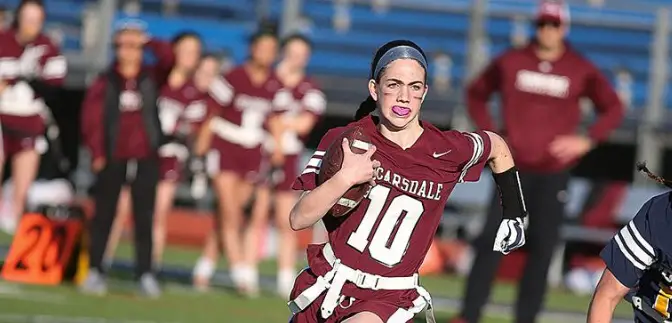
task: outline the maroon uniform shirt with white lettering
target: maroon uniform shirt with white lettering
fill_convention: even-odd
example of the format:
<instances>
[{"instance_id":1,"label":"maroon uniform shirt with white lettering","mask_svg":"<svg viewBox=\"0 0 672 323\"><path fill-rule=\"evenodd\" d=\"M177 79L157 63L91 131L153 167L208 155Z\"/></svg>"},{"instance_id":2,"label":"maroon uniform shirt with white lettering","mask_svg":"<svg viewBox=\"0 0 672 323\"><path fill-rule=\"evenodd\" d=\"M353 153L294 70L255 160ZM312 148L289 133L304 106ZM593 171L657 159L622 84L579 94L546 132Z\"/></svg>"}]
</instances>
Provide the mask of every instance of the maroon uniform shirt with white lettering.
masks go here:
<instances>
[{"instance_id":1,"label":"maroon uniform shirt with white lettering","mask_svg":"<svg viewBox=\"0 0 672 323\"><path fill-rule=\"evenodd\" d=\"M184 138L189 138L191 142L195 141L200 129L204 122L216 109L216 105L214 101L207 92L198 91L192 79L180 86L172 88L168 83L162 88L158 103L159 115L163 133L168 136L175 135ZM160 163L160 173L161 179L172 180L176 180L180 178L181 172L181 166L188 156L188 151L182 146L175 143L168 143L159 149Z\"/></svg>"},{"instance_id":2,"label":"maroon uniform shirt with white lettering","mask_svg":"<svg viewBox=\"0 0 672 323\"><path fill-rule=\"evenodd\" d=\"M535 53L536 45L533 43L526 48L510 50L497 57L477 79L468 87L467 94L468 112L479 129L499 132L504 135L514 155L517 165L521 170L551 172L562 170L568 166L557 161L549 152L549 144L559 135L572 135L578 132L582 116L579 100L585 96L593 102L597 115L587 134L595 142L604 141L621 122L624 114L622 103L606 78L592 63L575 51L567 44L565 53L555 62L541 61ZM499 130L488 109L487 104L491 95L496 92L500 93L503 128Z\"/></svg>"},{"instance_id":3,"label":"maroon uniform shirt with white lettering","mask_svg":"<svg viewBox=\"0 0 672 323\"><path fill-rule=\"evenodd\" d=\"M274 101L274 110L273 115L285 116L289 118L295 117L304 113L309 113L319 120L326 109L326 99L324 94L313 79L309 77L304 77L297 85L292 88L286 86L276 94ZM304 150L308 135L300 135L293 130L288 130L283 133L281 141L283 153L285 157L285 162L283 166L284 173L284 177L275 187L276 190L290 190L293 183L298 174L298 163L300 159L300 155ZM268 153L272 152L273 146L271 143L268 147ZM268 141L272 142L271 137Z\"/></svg>"},{"instance_id":4,"label":"maroon uniform shirt with white lettering","mask_svg":"<svg viewBox=\"0 0 672 323\"><path fill-rule=\"evenodd\" d=\"M212 119L210 126L215 136L212 145L220 154L220 170L232 171L243 177L252 180L256 180L262 166L262 154L261 147L267 135L264 125L267 117L273 110L273 102L276 94L282 87L274 72L270 69L268 78L260 85L253 84L247 69L243 65L234 69L225 75L214 80L211 84L209 93L220 107L216 116Z\"/></svg>"},{"instance_id":5,"label":"maroon uniform shirt with white lettering","mask_svg":"<svg viewBox=\"0 0 672 323\"><path fill-rule=\"evenodd\" d=\"M389 277L410 277L418 271L430 246L443 214L446 201L456 184L465 181L477 181L488 158L491 149L488 135L481 131L473 133L463 133L456 131L441 131L429 123L421 122L424 131L413 146L404 150L381 135L377 128L377 117L367 116L361 120L339 128L332 129L325 134L312 158L292 187L296 190L309 191L315 189L322 157L334 140L349 127L361 126L377 148L374 158L382 164L375 172L376 183L365 200L358 205L348 216L337 218L327 215L323 218L335 256L345 265L368 273ZM341 294L361 300L373 300L395 304L400 308L413 306L412 301L418 297L416 290L391 291L387 290L376 291L360 289L350 283L346 283ZM331 269L322 256L320 245L311 245L307 253L311 273L302 273L297 279L292 297L296 297L315 275L322 275ZM333 320L346 315L337 307ZM317 306L318 312L321 300L319 299L310 306ZM375 313L379 315L392 315L392 313ZM384 322L389 317L381 317Z\"/></svg>"},{"instance_id":6,"label":"maroon uniform shirt with white lettering","mask_svg":"<svg viewBox=\"0 0 672 323\"><path fill-rule=\"evenodd\" d=\"M0 121L4 128L8 128L24 134L37 136L42 134L44 130L44 123L40 115L43 110L47 108L39 93L34 90L25 79L34 79L52 86L61 86L67 72L67 65L65 57L61 55L59 50L46 35L40 34L33 41L26 44L20 44L17 40L16 30L10 29L0 32L0 80L8 85L0 94Z\"/></svg>"}]
</instances>

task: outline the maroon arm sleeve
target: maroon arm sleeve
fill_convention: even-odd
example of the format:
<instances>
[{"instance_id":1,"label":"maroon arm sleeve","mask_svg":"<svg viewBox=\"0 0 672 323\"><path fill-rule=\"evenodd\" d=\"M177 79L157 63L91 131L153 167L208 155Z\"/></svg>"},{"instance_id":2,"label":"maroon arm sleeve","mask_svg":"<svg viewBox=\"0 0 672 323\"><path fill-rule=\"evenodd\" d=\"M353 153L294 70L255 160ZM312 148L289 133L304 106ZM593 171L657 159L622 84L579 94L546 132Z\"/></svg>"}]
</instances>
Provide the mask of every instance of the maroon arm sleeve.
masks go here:
<instances>
[{"instance_id":1,"label":"maroon arm sleeve","mask_svg":"<svg viewBox=\"0 0 672 323\"><path fill-rule=\"evenodd\" d=\"M67 62L65 57L61 54L59 48L52 44L48 44L46 53L41 58L39 63L41 68L41 72L40 79L49 85L54 86L61 86L67 74Z\"/></svg>"},{"instance_id":2,"label":"maroon arm sleeve","mask_svg":"<svg viewBox=\"0 0 672 323\"><path fill-rule=\"evenodd\" d=\"M592 70L587 81L585 94L593 103L596 110L597 118L589 129L589 136L593 141L598 142L604 141L608 137L610 133L618 127L624 118L624 108L622 102L605 76L595 67L591 66Z\"/></svg>"},{"instance_id":3,"label":"maroon arm sleeve","mask_svg":"<svg viewBox=\"0 0 672 323\"><path fill-rule=\"evenodd\" d=\"M175 63L175 57L172 45L172 43L156 39L151 39L146 46L157 59L156 63L152 66L155 76L160 86L166 83L167 79Z\"/></svg>"},{"instance_id":4,"label":"maroon arm sleeve","mask_svg":"<svg viewBox=\"0 0 672 323\"><path fill-rule=\"evenodd\" d=\"M89 150L93 160L105 156L104 137L103 112L105 85L105 79L101 76L96 79L92 85L87 91L82 107L81 126L84 144Z\"/></svg>"},{"instance_id":5,"label":"maroon arm sleeve","mask_svg":"<svg viewBox=\"0 0 672 323\"><path fill-rule=\"evenodd\" d=\"M324 136L321 139L316 150L309 161L305 166L302 172L297 179L293 182L292 189L300 191L309 191L315 189L318 185L318 176L322 162L322 159L328 149L334 140L335 140L345 131L346 127L340 127L336 128L333 128L326 132Z\"/></svg>"},{"instance_id":6,"label":"maroon arm sleeve","mask_svg":"<svg viewBox=\"0 0 672 323\"><path fill-rule=\"evenodd\" d=\"M488 102L492 94L500 89L500 80L501 78L499 64L499 58L490 63L490 64L483 73L470 83L467 89L466 98L467 108L469 115L479 130L496 131L494 121L488 109Z\"/></svg>"}]
</instances>

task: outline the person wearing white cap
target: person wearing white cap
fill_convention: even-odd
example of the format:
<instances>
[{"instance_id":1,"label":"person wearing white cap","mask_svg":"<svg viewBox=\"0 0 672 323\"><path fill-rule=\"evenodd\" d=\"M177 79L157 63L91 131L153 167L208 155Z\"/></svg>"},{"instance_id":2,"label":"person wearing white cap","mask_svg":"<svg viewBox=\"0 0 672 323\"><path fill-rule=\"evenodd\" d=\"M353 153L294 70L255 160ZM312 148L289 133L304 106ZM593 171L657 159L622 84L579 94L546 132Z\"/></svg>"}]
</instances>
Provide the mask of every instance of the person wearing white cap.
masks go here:
<instances>
[{"instance_id":1,"label":"person wearing white cap","mask_svg":"<svg viewBox=\"0 0 672 323\"><path fill-rule=\"evenodd\" d=\"M526 265L522 273L518 298L515 309L515 322L526 323L534 322L542 306L547 287L547 275L553 253L560 238L560 231L564 218L564 207L571 168L597 144L607 139L612 131L621 123L624 112L623 106L609 82L595 66L572 48L565 39L569 29L570 17L567 4L557 1L543 1L539 6L535 21L536 37L527 47L508 50L495 59L468 87L466 97L468 112L479 130L494 131L504 134L519 168L523 194L528 202L529 221ZM483 306L487 301L501 257L490 248L501 218L498 193L494 193L483 231L473 244L476 255L467 281L462 310L456 322L479 322ZM593 102L596 116L586 133L579 133L582 114L579 102L585 96ZM500 92L501 104L502 126L497 126L488 108L489 98L496 92Z\"/></svg>"},{"instance_id":2,"label":"person wearing white cap","mask_svg":"<svg viewBox=\"0 0 672 323\"><path fill-rule=\"evenodd\" d=\"M91 241L89 253L90 269L87 278L80 287L81 292L92 294L103 294L107 291L102 260L117 208L117 202L123 185L130 187L135 227L136 271L141 295L157 298L161 292L152 269L152 231L157 183L159 179L158 149L166 140L160 124L157 102L160 87L165 80L165 73L159 65L149 66L143 64L143 50L149 44L143 21L127 20L116 25L114 37L115 60L108 70L100 74L88 90L82 106L82 130L84 143L91 153L93 170L96 175L95 206L94 215L90 223Z\"/></svg>"}]
</instances>

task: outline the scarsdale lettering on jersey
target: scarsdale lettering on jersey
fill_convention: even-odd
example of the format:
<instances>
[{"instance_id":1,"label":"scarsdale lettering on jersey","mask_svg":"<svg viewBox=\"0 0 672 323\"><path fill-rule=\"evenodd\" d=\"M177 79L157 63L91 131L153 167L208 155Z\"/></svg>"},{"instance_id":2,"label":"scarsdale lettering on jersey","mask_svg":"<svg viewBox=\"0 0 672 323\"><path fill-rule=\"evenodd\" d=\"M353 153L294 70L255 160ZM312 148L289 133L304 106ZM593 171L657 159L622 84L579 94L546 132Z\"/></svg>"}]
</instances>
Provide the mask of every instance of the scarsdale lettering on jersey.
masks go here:
<instances>
[{"instance_id":1,"label":"scarsdale lettering on jersey","mask_svg":"<svg viewBox=\"0 0 672 323\"><path fill-rule=\"evenodd\" d=\"M388 183L400 190L408 194L423 198L437 201L441 199L441 194L444 184L425 180L411 180L383 167L378 167L375 172L375 179L378 181L383 181Z\"/></svg>"},{"instance_id":2,"label":"scarsdale lettering on jersey","mask_svg":"<svg viewBox=\"0 0 672 323\"><path fill-rule=\"evenodd\" d=\"M517 72L515 85L518 90L525 92L561 98L566 98L569 94L570 79L566 76L554 75L525 70L521 70Z\"/></svg>"}]
</instances>

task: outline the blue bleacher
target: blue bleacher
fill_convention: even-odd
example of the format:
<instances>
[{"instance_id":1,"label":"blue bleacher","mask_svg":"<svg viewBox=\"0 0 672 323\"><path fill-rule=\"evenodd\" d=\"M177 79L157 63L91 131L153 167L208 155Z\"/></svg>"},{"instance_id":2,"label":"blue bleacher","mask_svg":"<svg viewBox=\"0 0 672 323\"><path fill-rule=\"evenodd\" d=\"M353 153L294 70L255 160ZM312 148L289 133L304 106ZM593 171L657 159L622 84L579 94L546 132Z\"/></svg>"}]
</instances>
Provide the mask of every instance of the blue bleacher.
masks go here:
<instances>
[{"instance_id":1,"label":"blue bleacher","mask_svg":"<svg viewBox=\"0 0 672 323\"><path fill-rule=\"evenodd\" d=\"M366 76L371 55L377 46L393 38L409 38L420 44L430 54L438 51L450 54L454 64L453 77L459 85L463 77L467 60L467 38L469 23L468 9L470 0L395 0L395 3L419 5L424 3L429 9L411 9L396 7L382 14L375 13L370 6L356 3L348 7L352 27L343 33L333 30L332 19L336 11L334 2L321 0L304 0L302 11L312 22L311 36L315 44L315 54L310 65L311 71L322 74L357 77ZM626 3L620 0L613 0L614 6L600 9L592 8L577 0L571 1L573 22L569 36L572 46L594 62L611 79L616 69L625 68L632 73L634 80L634 107L645 105L648 88L650 49L653 39L652 30L655 19L655 10L625 10ZM179 14L170 17L162 16L163 0L140 0L143 11L142 18L146 19L153 35L166 38L183 29L194 30L202 34L208 50L216 51L226 49L237 62L245 58L247 49L246 38L254 29L256 7L251 2L231 0L179 0L177 10ZM490 14L487 26L491 55L495 55L509 48L513 14L533 14L536 0L489 0L488 9ZM81 17L84 6L96 0L50 0L48 4L48 25L76 29L81 27ZM67 50L79 49L78 34L66 33L63 47ZM273 18L280 18L283 0L271 0L269 11ZM644 0L639 9L671 4L670 0ZM13 8L19 0L0 0L0 4ZM672 96L667 97L667 106L672 108Z\"/></svg>"}]
</instances>

